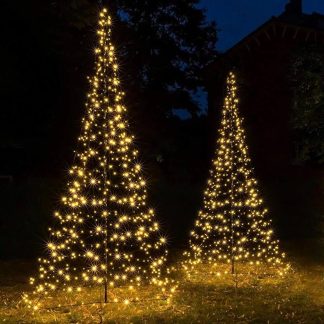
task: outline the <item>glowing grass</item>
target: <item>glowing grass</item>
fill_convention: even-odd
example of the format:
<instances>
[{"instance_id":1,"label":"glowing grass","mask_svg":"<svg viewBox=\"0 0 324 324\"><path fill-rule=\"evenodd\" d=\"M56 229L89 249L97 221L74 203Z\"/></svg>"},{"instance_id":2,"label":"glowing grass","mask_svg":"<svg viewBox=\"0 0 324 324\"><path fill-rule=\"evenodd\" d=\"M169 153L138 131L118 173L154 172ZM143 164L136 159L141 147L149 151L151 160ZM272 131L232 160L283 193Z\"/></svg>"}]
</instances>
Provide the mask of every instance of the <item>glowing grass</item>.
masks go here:
<instances>
[{"instance_id":1,"label":"glowing grass","mask_svg":"<svg viewBox=\"0 0 324 324\"><path fill-rule=\"evenodd\" d=\"M77 294L65 294L61 292L53 294L49 297L42 299L40 308L34 312L26 307L21 300L21 295L14 288L6 291L1 295L1 302L7 299L5 306L0 308L0 319L8 321L13 320L22 320L27 322L34 321L42 323L48 323L57 322L61 323L70 322L99 322L110 319L127 319L136 316L144 317L165 312L170 306L170 300L160 294L161 288L151 286L141 286L141 289L135 292L136 299L130 300L132 296L128 288L115 288L110 290L108 296L109 296L108 303L103 303L103 291L99 288L88 288Z\"/></svg>"},{"instance_id":2,"label":"glowing grass","mask_svg":"<svg viewBox=\"0 0 324 324\"><path fill-rule=\"evenodd\" d=\"M231 265L222 263L215 264L207 263L196 264L192 270L184 270L183 276L189 281L193 283L201 284L224 285L222 284L231 285L235 284L235 287L252 286L258 283L267 284L277 284L286 279L286 275L278 275L279 269L270 265L261 264L257 266L246 263L237 263L235 267L235 273L231 274ZM289 269L285 269L287 273Z\"/></svg>"},{"instance_id":3,"label":"glowing grass","mask_svg":"<svg viewBox=\"0 0 324 324\"><path fill-rule=\"evenodd\" d=\"M71 296L58 295L43 302L49 307L33 314L21 303L21 293L30 287L21 283L21 278L25 276L26 266L19 267L19 263L8 264L4 267L0 262L0 322L11 323L144 323L265 323L324 323L324 264L310 264L303 261L303 265L293 264L295 271L290 273L284 280L273 276L248 277L238 268L238 283L237 288L232 275L217 277L212 274L208 275L203 272L193 280L181 277L181 273L179 273L180 284L170 304L165 300L157 300L152 298L155 293L152 287L146 287L140 292L141 300L127 305L123 303L93 304L74 306L52 307L60 303L71 302ZM99 301L102 296L100 291L89 290L84 298ZM5 268L15 270L15 274L3 271ZM122 289L115 292L122 296ZM76 304L77 300L72 300ZM114 297L111 293L110 298Z\"/></svg>"}]
</instances>

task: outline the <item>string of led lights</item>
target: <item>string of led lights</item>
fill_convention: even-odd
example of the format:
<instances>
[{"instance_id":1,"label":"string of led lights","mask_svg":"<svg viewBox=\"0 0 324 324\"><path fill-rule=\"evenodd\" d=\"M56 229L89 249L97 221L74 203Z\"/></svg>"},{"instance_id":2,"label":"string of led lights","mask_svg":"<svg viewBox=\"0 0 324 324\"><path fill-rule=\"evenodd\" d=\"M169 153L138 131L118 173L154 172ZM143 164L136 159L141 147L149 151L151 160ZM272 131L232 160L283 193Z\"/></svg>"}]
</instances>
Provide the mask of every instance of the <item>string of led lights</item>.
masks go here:
<instances>
[{"instance_id":1,"label":"string of led lights","mask_svg":"<svg viewBox=\"0 0 324 324\"><path fill-rule=\"evenodd\" d=\"M227 271L235 274L237 263L245 263L251 265L265 264L276 269L280 274L284 273L288 266L284 261L285 255L279 251L279 243L273 236L271 221L267 215L268 210L264 206L257 187L257 182L253 176L246 139L238 109L239 100L237 94L238 89L235 74L230 72L227 79L227 92L222 113L222 117L217 144L216 156L213 162L203 199L203 207L199 212L195 225L190 237L190 249L184 253L185 257L184 268L188 271L192 270L198 264L207 263L216 264L227 264L231 267Z\"/></svg>"},{"instance_id":2,"label":"string of led lights","mask_svg":"<svg viewBox=\"0 0 324 324\"><path fill-rule=\"evenodd\" d=\"M154 211L147 206L146 182L141 173L141 165L138 161L138 152L134 145L134 137L130 134L127 119L127 110L123 103L124 92L120 90L120 81L118 77L118 67L115 48L111 40L111 19L105 8L99 13L98 46L95 50L95 73L90 80L90 91L87 96L86 114L82 122L82 130L74 164L70 169L66 194L62 198L62 207L55 213L56 225L49 229L50 238L47 244L48 256L39 259L39 277L30 279L35 288L32 294L25 294L24 298L30 307L39 308L39 302L35 302L37 296L48 296L51 292L59 290L70 293L78 293L86 287L100 286L104 287L104 300L108 301L109 288L127 286L130 297L124 300L126 304L136 299L136 288L144 284L151 284L161 288L161 293L171 293L175 288L169 288L170 280L163 273L166 261L167 252L165 248L166 240L159 232L159 225L155 218Z\"/></svg>"}]
</instances>

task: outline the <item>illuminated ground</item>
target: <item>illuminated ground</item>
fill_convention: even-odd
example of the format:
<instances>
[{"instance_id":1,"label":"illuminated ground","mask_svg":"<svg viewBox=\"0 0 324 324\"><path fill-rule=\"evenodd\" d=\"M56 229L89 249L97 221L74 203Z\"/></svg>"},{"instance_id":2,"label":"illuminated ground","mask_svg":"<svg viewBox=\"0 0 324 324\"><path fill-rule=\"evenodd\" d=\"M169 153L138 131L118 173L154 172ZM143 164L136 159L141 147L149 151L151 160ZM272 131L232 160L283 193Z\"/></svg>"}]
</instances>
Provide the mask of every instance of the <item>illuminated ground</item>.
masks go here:
<instances>
[{"instance_id":1,"label":"illuminated ground","mask_svg":"<svg viewBox=\"0 0 324 324\"><path fill-rule=\"evenodd\" d=\"M24 283L27 274L31 269L30 262L0 262L0 321L8 323L123 323L127 322L138 323L277 323L324 323L324 265L323 250L316 248L300 250L293 259L295 272L290 274L287 279L283 281L264 278L250 280L249 283L239 280L237 290L231 277L215 279L201 275L201 279L190 282L180 278L180 285L172 303L168 305L165 301L145 300L132 305L125 305L121 303L104 305L98 304L79 306L68 306L46 310L44 310L33 316L28 310L21 305L20 296L26 287ZM149 291L145 291L143 296L151 295Z\"/></svg>"}]
</instances>

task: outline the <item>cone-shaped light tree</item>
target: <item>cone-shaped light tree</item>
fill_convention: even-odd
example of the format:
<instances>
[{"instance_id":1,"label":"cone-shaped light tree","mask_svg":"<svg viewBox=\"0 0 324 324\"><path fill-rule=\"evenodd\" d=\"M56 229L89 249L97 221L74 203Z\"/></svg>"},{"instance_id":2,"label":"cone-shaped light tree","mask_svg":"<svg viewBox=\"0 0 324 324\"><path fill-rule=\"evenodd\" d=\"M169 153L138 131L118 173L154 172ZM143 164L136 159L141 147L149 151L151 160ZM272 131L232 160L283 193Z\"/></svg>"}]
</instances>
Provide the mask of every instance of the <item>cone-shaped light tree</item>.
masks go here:
<instances>
[{"instance_id":1,"label":"cone-shaped light tree","mask_svg":"<svg viewBox=\"0 0 324 324\"><path fill-rule=\"evenodd\" d=\"M190 238L190 246L189 251L185 252L186 259L185 266L186 270L200 263L229 264L231 272L235 274L235 266L239 263L245 263L258 265L264 262L270 266L275 266L281 274L285 266L283 261L284 255L279 252L278 241L273 238L273 231L271 225L271 221L267 216L267 211L259 194L257 182L254 178L241 119L239 115L236 78L234 73L230 72L227 79L227 92L223 109L218 141L216 156L213 162L203 199L203 207L200 211Z\"/></svg>"},{"instance_id":2,"label":"cone-shaped light tree","mask_svg":"<svg viewBox=\"0 0 324 324\"><path fill-rule=\"evenodd\" d=\"M138 152L134 146L134 138L129 131L126 108L123 104L123 93L120 89L115 49L111 41L111 20L106 9L100 11L98 35L98 45L95 51L96 58L94 75L90 80L90 91L87 96L86 113L82 123L82 129L74 164L69 171L69 179L66 192L62 198L61 207L55 214L56 224L49 229L50 238L47 244L48 255L40 260L39 276L30 282L35 285L34 295L48 295L51 291L61 289L67 292L79 292L86 286L102 286L106 302L110 288L122 286L129 288L129 301L136 296L134 288L146 282L159 286L164 291L168 281L161 273L166 261L165 239L159 232L159 225L155 219L154 211L147 206L146 182L141 173L141 165L138 161ZM25 296L26 301L32 304L33 294Z\"/></svg>"}]
</instances>

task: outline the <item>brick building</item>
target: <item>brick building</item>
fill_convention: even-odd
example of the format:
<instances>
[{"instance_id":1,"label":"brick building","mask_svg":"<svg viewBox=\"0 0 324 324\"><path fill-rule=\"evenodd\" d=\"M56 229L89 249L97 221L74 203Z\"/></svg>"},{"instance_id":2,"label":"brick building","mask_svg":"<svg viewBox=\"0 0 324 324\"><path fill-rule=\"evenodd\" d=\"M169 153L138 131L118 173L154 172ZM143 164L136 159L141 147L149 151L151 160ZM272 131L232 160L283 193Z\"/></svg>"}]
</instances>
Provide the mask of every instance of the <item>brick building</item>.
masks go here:
<instances>
[{"instance_id":1,"label":"brick building","mask_svg":"<svg viewBox=\"0 0 324 324\"><path fill-rule=\"evenodd\" d=\"M245 121L250 152L256 168L257 177L261 179L265 192L265 197L269 202L279 222L281 222L285 232L293 236L301 234L298 228L298 222L303 221L309 228L316 217L323 217L324 213L324 171L320 168L295 165L293 161L294 151L290 121L291 108L294 103L294 96L288 78L290 68L293 55L299 48L316 44L324 44L324 15L316 13L310 14L304 14L302 10L302 0L290 0L281 16L271 18L215 60L206 71L206 81L209 97L209 118L213 136L217 127L224 96L224 81L229 69L235 69L238 75L241 101L240 108Z\"/></svg>"}]
</instances>

